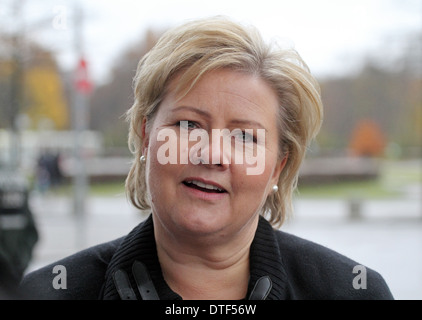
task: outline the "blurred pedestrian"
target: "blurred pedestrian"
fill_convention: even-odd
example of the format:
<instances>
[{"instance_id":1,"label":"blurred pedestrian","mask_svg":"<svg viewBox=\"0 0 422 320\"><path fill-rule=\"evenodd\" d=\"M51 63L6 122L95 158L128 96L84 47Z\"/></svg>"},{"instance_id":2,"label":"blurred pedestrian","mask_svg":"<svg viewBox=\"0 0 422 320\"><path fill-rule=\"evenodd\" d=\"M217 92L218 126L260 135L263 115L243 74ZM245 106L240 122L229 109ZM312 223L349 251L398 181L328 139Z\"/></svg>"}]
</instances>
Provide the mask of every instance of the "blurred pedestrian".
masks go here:
<instances>
[{"instance_id":1,"label":"blurred pedestrian","mask_svg":"<svg viewBox=\"0 0 422 320\"><path fill-rule=\"evenodd\" d=\"M56 153L51 154L49 159L48 166L51 184L52 187L59 187L61 184L63 179L63 175L61 167L61 156L60 152L56 152Z\"/></svg>"},{"instance_id":2,"label":"blurred pedestrian","mask_svg":"<svg viewBox=\"0 0 422 320\"><path fill-rule=\"evenodd\" d=\"M50 177L49 163L48 154L44 152L42 152L38 158L36 163L35 172L35 189L41 193L42 194L43 194L49 190L50 186L51 176Z\"/></svg>"}]
</instances>

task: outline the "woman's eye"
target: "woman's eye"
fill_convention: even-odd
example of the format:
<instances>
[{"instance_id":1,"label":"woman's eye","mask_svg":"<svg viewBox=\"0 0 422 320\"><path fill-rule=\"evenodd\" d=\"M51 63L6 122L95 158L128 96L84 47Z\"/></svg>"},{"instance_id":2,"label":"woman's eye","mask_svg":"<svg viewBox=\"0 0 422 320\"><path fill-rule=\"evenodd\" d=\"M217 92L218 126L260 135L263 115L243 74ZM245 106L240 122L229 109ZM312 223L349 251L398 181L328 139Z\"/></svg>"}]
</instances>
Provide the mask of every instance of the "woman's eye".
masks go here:
<instances>
[{"instance_id":1,"label":"woman's eye","mask_svg":"<svg viewBox=\"0 0 422 320\"><path fill-rule=\"evenodd\" d=\"M197 128L198 128L198 124L196 122L188 120L182 120L177 123L180 127L187 130L191 130Z\"/></svg>"},{"instance_id":2,"label":"woman's eye","mask_svg":"<svg viewBox=\"0 0 422 320\"><path fill-rule=\"evenodd\" d=\"M256 141L256 140L252 133L251 133L244 131L240 131L240 130L236 133L235 138L245 143L257 142Z\"/></svg>"}]
</instances>

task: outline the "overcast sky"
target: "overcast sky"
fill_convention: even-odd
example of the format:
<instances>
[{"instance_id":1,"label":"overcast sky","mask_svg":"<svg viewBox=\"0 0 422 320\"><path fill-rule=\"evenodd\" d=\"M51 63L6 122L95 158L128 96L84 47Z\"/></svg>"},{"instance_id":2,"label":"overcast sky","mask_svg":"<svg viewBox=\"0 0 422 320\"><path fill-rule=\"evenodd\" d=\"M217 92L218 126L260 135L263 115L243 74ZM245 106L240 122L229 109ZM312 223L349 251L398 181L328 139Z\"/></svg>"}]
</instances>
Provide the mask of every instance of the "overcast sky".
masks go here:
<instances>
[{"instance_id":1,"label":"overcast sky","mask_svg":"<svg viewBox=\"0 0 422 320\"><path fill-rule=\"evenodd\" d=\"M91 75L97 83L106 80L112 65L124 49L137 40L141 39L147 28L164 29L187 20L214 15L225 15L243 23L255 25L262 33L267 40L276 40L282 44L295 47L317 76L348 72L359 65L359 59L366 54L375 52L387 42L393 43L390 47L398 47L403 35L422 28L422 0L267 0L221 0L205 1L183 0L154 0L150 1L138 0L54 0L2 0L0 4L0 18L10 19L11 11L5 4L20 1L25 4L23 14L28 29L27 36L42 42L57 53L60 62L64 68L70 68L76 59L73 41L76 29L73 24L75 4L80 4L84 11L83 32L83 49L89 64ZM43 27L32 28L30 25L37 21L44 21Z\"/></svg>"}]
</instances>

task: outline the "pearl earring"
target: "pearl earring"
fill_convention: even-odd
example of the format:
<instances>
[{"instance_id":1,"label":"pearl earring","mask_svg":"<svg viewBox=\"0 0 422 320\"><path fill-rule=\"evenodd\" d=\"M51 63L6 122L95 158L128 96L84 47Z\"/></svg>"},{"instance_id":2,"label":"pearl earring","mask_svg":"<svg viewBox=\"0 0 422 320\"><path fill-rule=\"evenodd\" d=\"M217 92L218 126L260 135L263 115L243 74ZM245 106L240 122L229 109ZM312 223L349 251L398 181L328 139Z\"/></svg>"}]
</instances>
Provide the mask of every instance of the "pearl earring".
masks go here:
<instances>
[{"instance_id":1,"label":"pearl earring","mask_svg":"<svg viewBox=\"0 0 422 320\"><path fill-rule=\"evenodd\" d=\"M146 159L146 158L143 154L140 158L140 162L143 163L145 163Z\"/></svg>"},{"instance_id":2,"label":"pearl earring","mask_svg":"<svg viewBox=\"0 0 422 320\"><path fill-rule=\"evenodd\" d=\"M272 189L273 193L277 193L279 188L278 187L277 185L273 185Z\"/></svg>"}]
</instances>

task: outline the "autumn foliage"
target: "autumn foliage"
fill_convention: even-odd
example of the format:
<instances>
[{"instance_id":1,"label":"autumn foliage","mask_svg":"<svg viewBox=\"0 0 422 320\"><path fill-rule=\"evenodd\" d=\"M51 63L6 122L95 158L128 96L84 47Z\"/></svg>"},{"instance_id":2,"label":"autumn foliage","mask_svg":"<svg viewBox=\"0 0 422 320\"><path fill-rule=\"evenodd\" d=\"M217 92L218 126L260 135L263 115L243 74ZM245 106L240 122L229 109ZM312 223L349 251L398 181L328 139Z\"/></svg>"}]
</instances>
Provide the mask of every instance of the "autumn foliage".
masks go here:
<instances>
[{"instance_id":1,"label":"autumn foliage","mask_svg":"<svg viewBox=\"0 0 422 320\"><path fill-rule=\"evenodd\" d=\"M25 77L26 102L25 111L31 120L32 126L37 127L43 119L49 119L54 125L54 129L61 130L65 129L69 126L68 119L69 121L68 107L63 94L63 89L60 77L56 69L45 67L35 67L35 66L26 71Z\"/></svg>"},{"instance_id":2,"label":"autumn foliage","mask_svg":"<svg viewBox=\"0 0 422 320\"><path fill-rule=\"evenodd\" d=\"M37 45L30 43L27 50L22 58L21 66L18 69L17 62L13 60L13 56L1 55L0 49L0 127L11 127L10 121L13 111L17 117L22 114L26 115L29 120L28 129L37 129L48 122L52 129L59 130L65 130L69 128L70 122L69 106L65 94L65 87L62 75L54 57L53 53ZM0 46L8 42L0 37ZM20 100L18 104L14 104L16 100ZM12 96L13 92L19 96Z\"/></svg>"},{"instance_id":3,"label":"autumn foliage","mask_svg":"<svg viewBox=\"0 0 422 320\"><path fill-rule=\"evenodd\" d=\"M368 119L363 119L358 122L355 127L352 133L349 145L349 151L353 156L372 157L378 157L383 155L386 145L386 139L379 125L375 121Z\"/></svg>"}]
</instances>

